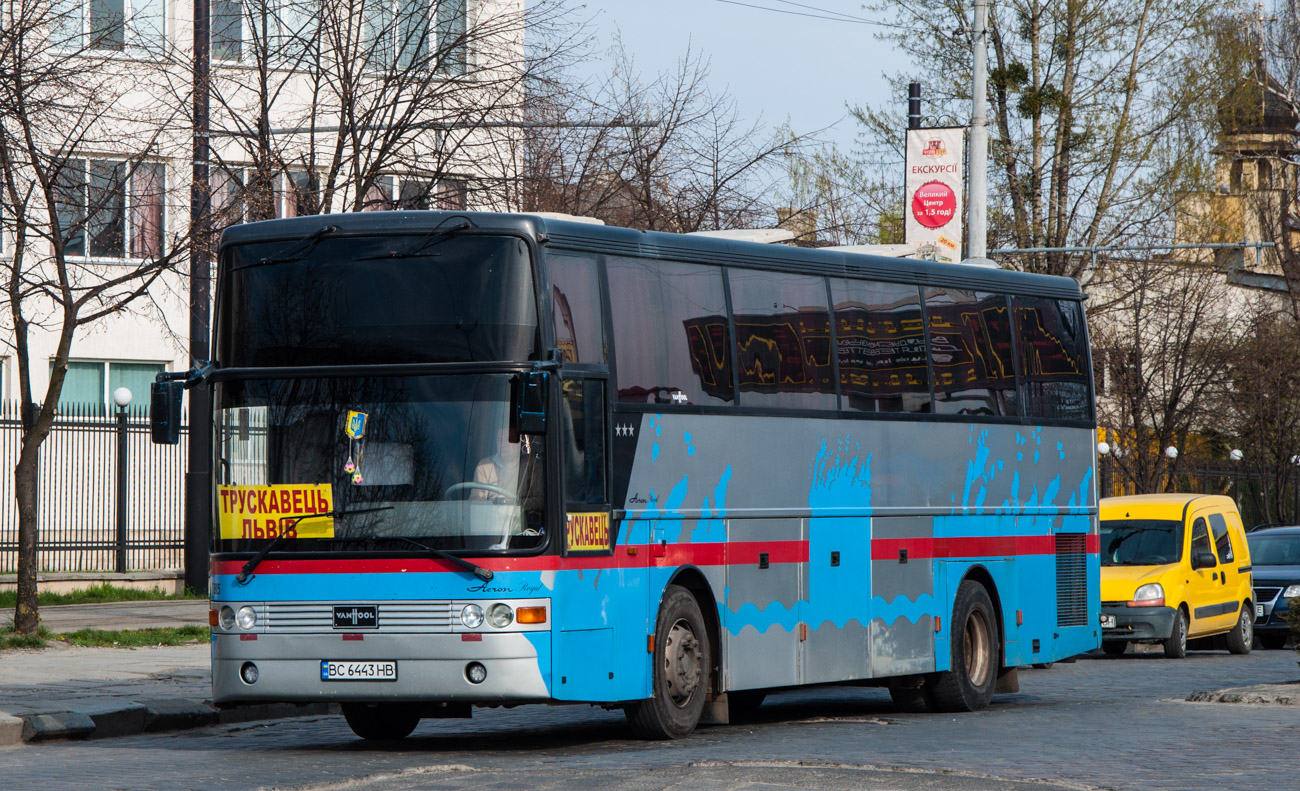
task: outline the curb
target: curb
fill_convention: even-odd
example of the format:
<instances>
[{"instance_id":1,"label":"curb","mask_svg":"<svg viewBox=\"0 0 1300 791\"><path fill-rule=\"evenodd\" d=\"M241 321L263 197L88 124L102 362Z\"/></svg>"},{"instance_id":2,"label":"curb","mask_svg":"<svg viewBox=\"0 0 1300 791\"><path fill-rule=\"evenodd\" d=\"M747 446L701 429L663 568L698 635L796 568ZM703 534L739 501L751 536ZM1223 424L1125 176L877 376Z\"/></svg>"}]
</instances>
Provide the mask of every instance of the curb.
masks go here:
<instances>
[{"instance_id":1,"label":"curb","mask_svg":"<svg viewBox=\"0 0 1300 791\"><path fill-rule=\"evenodd\" d=\"M284 703L243 705L225 709L217 709L209 701L180 698L142 698L135 700L75 707L70 710L17 716L0 712L0 746L63 740L115 738L149 732L184 730L208 726L331 714L338 713L338 706L325 703L299 704Z\"/></svg>"},{"instance_id":2,"label":"curb","mask_svg":"<svg viewBox=\"0 0 1300 791\"><path fill-rule=\"evenodd\" d=\"M1189 702L1259 705L1300 705L1300 681L1280 684L1264 684L1244 687L1196 691L1185 699Z\"/></svg>"}]
</instances>

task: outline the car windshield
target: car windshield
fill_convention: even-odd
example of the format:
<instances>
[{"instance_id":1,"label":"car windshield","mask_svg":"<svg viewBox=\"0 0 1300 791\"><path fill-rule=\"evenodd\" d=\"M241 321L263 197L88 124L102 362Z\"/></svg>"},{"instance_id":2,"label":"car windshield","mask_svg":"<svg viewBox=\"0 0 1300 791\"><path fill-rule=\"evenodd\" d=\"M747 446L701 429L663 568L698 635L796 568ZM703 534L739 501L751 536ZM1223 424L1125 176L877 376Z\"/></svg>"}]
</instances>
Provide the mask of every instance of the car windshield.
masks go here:
<instances>
[{"instance_id":1,"label":"car windshield","mask_svg":"<svg viewBox=\"0 0 1300 791\"><path fill-rule=\"evenodd\" d=\"M1101 520L1100 528L1101 566L1133 566L1162 565L1176 562L1180 559L1183 534L1183 523L1179 520L1144 520L1123 519L1119 520Z\"/></svg>"},{"instance_id":2,"label":"car windshield","mask_svg":"<svg viewBox=\"0 0 1300 791\"><path fill-rule=\"evenodd\" d=\"M420 554L420 545L454 551L526 550L539 548L546 538L543 520L544 442L511 430L513 375L508 372L428 376L242 380L220 382L216 389L218 551L252 552L286 529L294 532L276 547L285 551L381 551Z\"/></svg>"},{"instance_id":3,"label":"car windshield","mask_svg":"<svg viewBox=\"0 0 1300 791\"><path fill-rule=\"evenodd\" d=\"M216 352L223 368L286 366L504 361L536 358L537 321L530 261L525 243L514 236L418 234L401 236L347 236L233 245L224 251Z\"/></svg>"},{"instance_id":4,"label":"car windshield","mask_svg":"<svg viewBox=\"0 0 1300 791\"><path fill-rule=\"evenodd\" d=\"M1300 565L1300 534L1280 535L1270 535L1248 534L1247 539L1252 565Z\"/></svg>"}]
</instances>

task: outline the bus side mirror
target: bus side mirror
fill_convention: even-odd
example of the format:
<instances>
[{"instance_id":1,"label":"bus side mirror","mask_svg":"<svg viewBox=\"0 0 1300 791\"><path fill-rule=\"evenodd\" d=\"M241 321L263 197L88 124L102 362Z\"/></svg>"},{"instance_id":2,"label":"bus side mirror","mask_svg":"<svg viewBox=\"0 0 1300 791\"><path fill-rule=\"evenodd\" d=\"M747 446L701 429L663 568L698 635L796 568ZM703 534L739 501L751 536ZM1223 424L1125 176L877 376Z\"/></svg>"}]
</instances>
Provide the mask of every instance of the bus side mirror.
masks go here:
<instances>
[{"instance_id":1,"label":"bus side mirror","mask_svg":"<svg viewBox=\"0 0 1300 791\"><path fill-rule=\"evenodd\" d=\"M549 382L549 373L544 371L529 371L521 374L516 380L517 391L515 395L517 430L519 434L538 435L546 433L546 418L547 390Z\"/></svg>"},{"instance_id":2,"label":"bus side mirror","mask_svg":"<svg viewBox=\"0 0 1300 791\"><path fill-rule=\"evenodd\" d=\"M182 399L184 388L184 382L155 382L151 383L150 419L151 439L154 444L175 445L179 443Z\"/></svg>"}]
</instances>

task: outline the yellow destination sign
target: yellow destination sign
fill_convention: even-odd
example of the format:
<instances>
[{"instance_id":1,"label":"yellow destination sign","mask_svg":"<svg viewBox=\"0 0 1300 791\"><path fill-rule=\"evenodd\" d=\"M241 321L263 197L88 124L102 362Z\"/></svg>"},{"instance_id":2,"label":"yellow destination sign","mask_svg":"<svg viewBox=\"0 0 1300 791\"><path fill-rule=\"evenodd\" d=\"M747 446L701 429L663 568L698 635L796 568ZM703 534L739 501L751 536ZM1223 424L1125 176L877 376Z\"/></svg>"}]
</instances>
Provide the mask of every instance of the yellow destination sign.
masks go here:
<instances>
[{"instance_id":1,"label":"yellow destination sign","mask_svg":"<svg viewBox=\"0 0 1300 791\"><path fill-rule=\"evenodd\" d=\"M218 486L219 534L221 539L276 538L283 527L291 531L291 537L312 538L329 538L334 536L334 521L332 517L314 517L309 515L329 513L332 509L331 484L292 484L259 486ZM293 517L307 516L293 524Z\"/></svg>"},{"instance_id":2,"label":"yellow destination sign","mask_svg":"<svg viewBox=\"0 0 1300 791\"><path fill-rule=\"evenodd\" d=\"M605 511L596 513L567 513L567 551L601 551L610 549L609 516Z\"/></svg>"}]
</instances>

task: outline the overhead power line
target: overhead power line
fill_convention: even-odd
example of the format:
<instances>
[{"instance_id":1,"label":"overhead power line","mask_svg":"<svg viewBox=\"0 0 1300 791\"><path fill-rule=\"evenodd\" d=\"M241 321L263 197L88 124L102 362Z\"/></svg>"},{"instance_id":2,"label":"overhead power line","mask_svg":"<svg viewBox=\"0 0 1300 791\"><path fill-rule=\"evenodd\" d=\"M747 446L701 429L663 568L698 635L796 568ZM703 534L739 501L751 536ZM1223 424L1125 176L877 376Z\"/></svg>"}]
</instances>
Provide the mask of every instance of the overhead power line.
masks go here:
<instances>
[{"instance_id":1,"label":"overhead power line","mask_svg":"<svg viewBox=\"0 0 1300 791\"><path fill-rule=\"evenodd\" d=\"M906 26L881 22L840 12L788 0L772 0L770 1L819 12L815 14L804 11L798 11L778 8L733 0L715 0L721 3L759 10L807 18L891 28L902 28Z\"/></svg>"}]
</instances>

